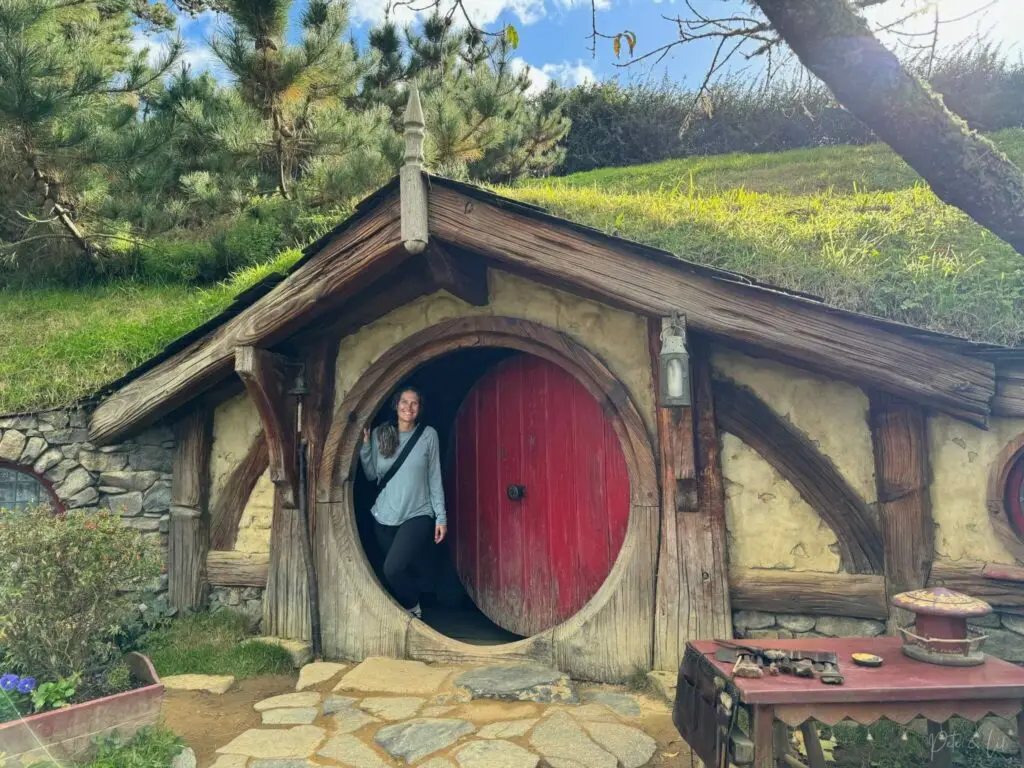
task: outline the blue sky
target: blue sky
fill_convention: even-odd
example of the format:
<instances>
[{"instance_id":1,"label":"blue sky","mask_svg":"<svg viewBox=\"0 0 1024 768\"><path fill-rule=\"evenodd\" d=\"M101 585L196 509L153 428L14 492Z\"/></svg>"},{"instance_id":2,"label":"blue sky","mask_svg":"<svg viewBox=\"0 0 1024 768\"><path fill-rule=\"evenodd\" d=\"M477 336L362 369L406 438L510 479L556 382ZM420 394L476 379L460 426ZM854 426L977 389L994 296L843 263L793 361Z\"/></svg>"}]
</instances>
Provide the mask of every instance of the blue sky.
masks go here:
<instances>
[{"instance_id":1,"label":"blue sky","mask_svg":"<svg viewBox=\"0 0 1024 768\"><path fill-rule=\"evenodd\" d=\"M657 65L647 62L623 68L613 54L610 40L599 40L595 57L590 52L591 0L463 0L476 23L493 30L512 23L519 32L520 44L516 54L518 66L528 66L538 88L553 78L567 85L615 77L625 80L669 77L675 81L695 88L699 84L714 52L714 43L703 41L676 47ZM881 25L919 9L923 13L900 26L903 33L931 30L936 9L940 19L940 48L953 45L980 31L1001 43L1016 55L1021 55L1024 38L1024 0L894 0L872 12L871 21ZM669 0L598 0L597 23L600 31L611 34L628 28L638 36L637 54L673 40L675 26L664 18L687 14L685 2ZM181 32L188 46L187 60L197 69L209 68L216 73L216 66L206 42L216 29L219 20L210 12L196 19L181 17ZM386 0L350 0L354 32L358 40L364 40L367 29L383 17ZM741 0L691 0L696 8L710 15L727 15L734 12L749 12L749 6ZM914 38L903 35L884 36L891 47ZM734 68L762 66L738 60ZM295 0L293 15L300 13L303 0ZM403 9L400 18L409 19L413 13Z\"/></svg>"}]
</instances>

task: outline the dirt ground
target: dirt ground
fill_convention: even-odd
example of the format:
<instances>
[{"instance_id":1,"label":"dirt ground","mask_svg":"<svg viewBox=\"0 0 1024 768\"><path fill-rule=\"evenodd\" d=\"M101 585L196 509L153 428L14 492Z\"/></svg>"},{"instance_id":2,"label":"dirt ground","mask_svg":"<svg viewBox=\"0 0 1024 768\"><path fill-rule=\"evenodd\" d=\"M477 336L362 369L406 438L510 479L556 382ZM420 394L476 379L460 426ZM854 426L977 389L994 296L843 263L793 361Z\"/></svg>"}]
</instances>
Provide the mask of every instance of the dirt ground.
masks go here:
<instances>
[{"instance_id":1,"label":"dirt ground","mask_svg":"<svg viewBox=\"0 0 1024 768\"><path fill-rule=\"evenodd\" d=\"M296 678L293 674L257 677L239 682L227 693L219 696L199 692L167 691L162 710L163 723L176 733L195 751L199 768L208 768L217 758L216 750L247 729L260 727L261 721L260 714L253 709L254 702L279 694L293 692ZM642 703L643 718L630 724L638 726L658 742L658 748L648 765L654 768L691 768L689 750L673 726L667 706L655 700L638 697Z\"/></svg>"},{"instance_id":2,"label":"dirt ground","mask_svg":"<svg viewBox=\"0 0 1024 768\"><path fill-rule=\"evenodd\" d=\"M297 675L273 675L256 677L238 682L231 690L222 695L183 691L166 691L162 711L163 723L182 738L196 752L198 767L205 768L215 761L217 748L222 747L243 731L260 726L262 716L253 709L254 703L268 697L294 691Z\"/></svg>"}]
</instances>

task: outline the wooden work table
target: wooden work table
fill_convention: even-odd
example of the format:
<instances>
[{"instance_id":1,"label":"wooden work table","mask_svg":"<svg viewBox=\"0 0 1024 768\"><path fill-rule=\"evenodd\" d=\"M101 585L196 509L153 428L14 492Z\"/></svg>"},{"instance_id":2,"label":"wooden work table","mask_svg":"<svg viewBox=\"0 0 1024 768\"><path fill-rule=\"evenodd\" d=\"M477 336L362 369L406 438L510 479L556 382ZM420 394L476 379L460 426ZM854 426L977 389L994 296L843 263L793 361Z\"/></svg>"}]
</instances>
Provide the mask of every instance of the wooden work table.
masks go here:
<instances>
[{"instance_id":1,"label":"wooden work table","mask_svg":"<svg viewBox=\"0 0 1024 768\"><path fill-rule=\"evenodd\" d=\"M818 680L782 674L755 679L730 677L732 665L713 658L720 646L714 640L689 642L680 668L673 720L678 730L707 768L717 768L715 755L730 720L721 713L720 691L749 712L754 767L763 768L804 765L790 752L787 727L802 729L811 768L821 768L825 765L813 720L832 725L848 719L866 726L882 718L905 724L920 716L929 720L929 733L938 739L944 723L954 716L977 722L989 713L1017 721L1019 738L1024 738L1024 669L989 655L983 665L972 667L946 667L916 661L902 654L900 637L751 641L751 645L783 650L830 651L836 653L844 679L843 685L827 685ZM873 653L885 659L882 668L855 667L850 656L855 652ZM950 753L939 740L931 758L934 766L950 765Z\"/></svg>"}]
</instances>

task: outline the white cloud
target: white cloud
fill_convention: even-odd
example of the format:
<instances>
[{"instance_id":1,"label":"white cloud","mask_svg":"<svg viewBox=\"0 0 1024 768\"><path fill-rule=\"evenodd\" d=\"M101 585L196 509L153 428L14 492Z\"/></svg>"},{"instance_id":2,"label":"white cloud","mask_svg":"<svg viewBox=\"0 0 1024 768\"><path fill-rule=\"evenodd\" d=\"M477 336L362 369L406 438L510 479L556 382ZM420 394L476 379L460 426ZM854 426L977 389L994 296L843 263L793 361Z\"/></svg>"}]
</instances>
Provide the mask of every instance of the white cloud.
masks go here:
<instances>
[{"instance_id":1,"label":"white cloud","mask_svg":"<svg viewBox=\"0 0 1024 768\"><path fill-rule=\"evenodd\" d=\"M1008 50L1020 50L1020 45L1024 40L1024 4L1017 0L908 0L901 3L887 3L869 10L867 17L878 26L900 22L897 28L901 34L883 32L881 36L886 44L897 48L908 43L919 45L930 40L930 35L934 28L936 8L939 20L938 49L949 49L979 34L1003 45ZM912 18L904 20L913 11L920 11ZM906 37L908 32L918 37Z\"/></svg>"},{"instance_id":2,"label":"white cloud","mask_svg":"<svg viewBox=\"0 0 1024 768\"><path fill-rule=\"evenodd\" d=\"M512 70L517 74L526 70L532 83L527 93L534 95L544 90L550 82L555 81L565 87L571 87L596 81L596 77L593 71L579 59L574 63L567 61L559 63L548 63L538 67L532 66L521 57L517 57L511 60Z\"/></svg>"},{"instance_id":3,"label":"white cloud","mask_svg":"<svg viewBox=\"0 0 1024 768\"><path fill-rule=\"evenodd\" d=\"M580 7L590 7L591 0L557 0L558 4L564 8L569 9ZM611 0L595 0L594 5L597 10L608 10L611 6ZM661 0L655 0L656 3Z\"/></svg>"},{"instance_id":4,"label":"white cloud","mask_svg":"<svg viewBox=\"0 0 1024 768\"><path fill-rule=\"evenodd\" d=\"M474 24L484 26L494 23L502 13L507 11L515 16L519 23L525 25L534 23L545 17L547 12L545 0L464 0L464 6ZM387 6L387 0L353 0L351 8L353 20L357 23L364 22L376 23L383 20ZM417 12L404 5L393 10L391 18L400 24L405 24L430 11ZM461 13L457 13L455 17L456 23L464 23ZM429 6L428 2L416 5ZM555 0L561 4L565 0Z\"/></svg>"},{"instance_id":5,"label":"white cloud","mask_svg":"<svg viewBox=\"0 0 1024 768\"><path fill-rule=\"evenodd\" d=\"M564 61L560 63L548 63L541 67L542 72L551 79L555 80L565 87L570 87L595 82L596 77L592 69L584 64L581 59L577 59L575 63Z\"/></svg>"}]
</instances>

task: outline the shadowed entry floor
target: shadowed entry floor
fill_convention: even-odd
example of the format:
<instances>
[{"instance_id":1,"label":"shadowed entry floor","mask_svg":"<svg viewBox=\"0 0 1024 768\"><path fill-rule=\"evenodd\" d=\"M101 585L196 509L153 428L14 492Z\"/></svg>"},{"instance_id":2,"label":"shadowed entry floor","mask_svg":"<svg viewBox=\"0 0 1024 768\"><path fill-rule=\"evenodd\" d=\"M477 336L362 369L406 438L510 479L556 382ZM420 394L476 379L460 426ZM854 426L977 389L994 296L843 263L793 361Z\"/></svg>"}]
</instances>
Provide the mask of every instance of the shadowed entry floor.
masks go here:
<instances>
[{"instance_id":1,"label":"shadowed entry floor","mask_svg":"<svg viewBox=\"0 0 1024 768\"><path fill-rule=\"evenodd\" d=\"M469 391L484 373L515 352L506 349L483 348L462 350L436 359L416 370L403 385L413 385L424 394L423 422L438 430L443 473L448 470L453 425L459 408ZM434 629L453 639L480 645L493 645L515 641L522 638L496 625L480 611L463 588L446 542L433 552L433 561L424 568L427 574L422 585L424 593L421 601L424 621ZM378 579L383 583L382 571L383 553L379 550L373 534L371 510L376 491L374 484L359 470L354 487L354 497L358 530L363 547ZM375 418L374 426L385 422L390 415L391 394Z\"/></svg>"}]
</instances>

